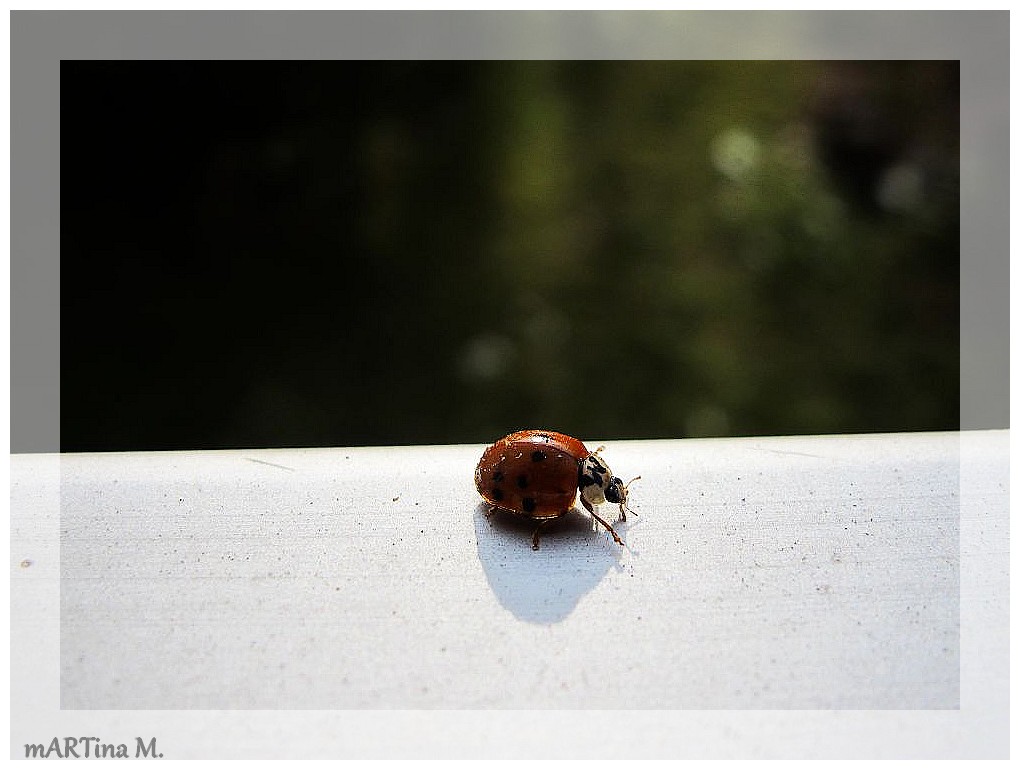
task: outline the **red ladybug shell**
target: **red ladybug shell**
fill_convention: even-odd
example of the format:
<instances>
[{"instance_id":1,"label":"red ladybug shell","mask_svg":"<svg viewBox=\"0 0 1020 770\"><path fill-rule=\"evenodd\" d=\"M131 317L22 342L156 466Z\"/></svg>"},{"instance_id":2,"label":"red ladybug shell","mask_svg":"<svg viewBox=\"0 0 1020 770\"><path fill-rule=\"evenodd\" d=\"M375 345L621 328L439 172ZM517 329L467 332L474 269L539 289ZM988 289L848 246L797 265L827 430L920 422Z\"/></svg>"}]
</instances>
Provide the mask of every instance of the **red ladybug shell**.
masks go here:
<instances>
[{"instance_id":1,"label":"red ladybug shell","mask_svg":"<svg viewBox=\"0 0 1020 770\"><path fill-rule=\"evenodd\" d=\"M591 454L580 440L558 432L543 430L525 430L509 434L486 449L475 470L476 487L483 498L493 506L536 519L554 518L565 514L573 506L578 490L579 463Z\"/></svg>"}]
</instances>

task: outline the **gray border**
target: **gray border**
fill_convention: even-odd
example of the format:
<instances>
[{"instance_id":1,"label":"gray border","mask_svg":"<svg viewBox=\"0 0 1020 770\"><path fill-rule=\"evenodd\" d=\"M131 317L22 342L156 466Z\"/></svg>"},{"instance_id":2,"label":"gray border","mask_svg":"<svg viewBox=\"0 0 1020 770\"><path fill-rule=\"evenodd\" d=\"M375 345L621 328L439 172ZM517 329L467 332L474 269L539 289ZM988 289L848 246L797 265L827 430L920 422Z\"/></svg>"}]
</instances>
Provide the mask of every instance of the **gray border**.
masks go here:
<instances>
[{"instance_id":1,"label":"gray border","mask_svg":"<svg viewBox=\"0 0 1020 770\"><path fill-rule=\"evenodd\" d=\"M292 12L12 11L11 16L11 336L11 447L15 453L59 450L59 60L65 58L271 59L276 58L390 58L394 59L549 58L803 59L942 58L962 60L961 139L962 206L961 313L962 425L967 428L1008 426L1008 193L1009 15L1007 11L779 12ZM289 740L307 743L311 737L302 714L274 713L281 757ZM168 723L200 725L204 715L162 712ZM491 719L450 714L453 723L471 719L491 727ZM381 743L380 754L401 755L400 745ZM384 716L386 741L400 715ZM89 715L87 731L95 731L103 714ZM828 731L832 751L840 752L839 738ZM548 715L541 720L560 722L569 715ZM281 723L293 721L295 731L287 734ZM574 730L584 729L580 720L568 719ZM935 716L929 722L935 731L942 722Z\"/></svg>"}]
</instances>

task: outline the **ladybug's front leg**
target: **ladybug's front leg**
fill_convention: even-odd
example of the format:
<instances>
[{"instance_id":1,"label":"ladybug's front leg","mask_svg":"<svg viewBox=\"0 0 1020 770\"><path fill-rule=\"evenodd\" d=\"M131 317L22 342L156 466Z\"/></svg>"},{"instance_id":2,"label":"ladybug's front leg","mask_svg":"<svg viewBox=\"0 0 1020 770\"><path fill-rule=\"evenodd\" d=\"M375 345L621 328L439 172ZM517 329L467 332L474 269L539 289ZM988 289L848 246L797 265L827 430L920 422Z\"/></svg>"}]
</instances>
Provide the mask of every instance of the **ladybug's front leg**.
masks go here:
<instances>
[{"instance_id":1,"label":"ladybug's front leg","mask_svg":"<svg viewBox=\"0 0 1020 770\"><path fill-rule=\"evenodd\" d=\"M581 494L580 499L584 507L593 518L603 526L604 526L611 535L616 543L622 546L626 545L625 544L615 531L613 527L596 513L591 503Z\"/></svg>"},{"instance_id":2,"label":"ladybug's front leg","mask_svg":"<svg viewBox=\"0 0 1020 770\"><path fill-rule=\"evenodd\" d=\"M610 524L593 512L591 514L596 521L603 525L613 538L616 543L622 546L625 546L625 544Z\"/></svg>"}]
</instances>

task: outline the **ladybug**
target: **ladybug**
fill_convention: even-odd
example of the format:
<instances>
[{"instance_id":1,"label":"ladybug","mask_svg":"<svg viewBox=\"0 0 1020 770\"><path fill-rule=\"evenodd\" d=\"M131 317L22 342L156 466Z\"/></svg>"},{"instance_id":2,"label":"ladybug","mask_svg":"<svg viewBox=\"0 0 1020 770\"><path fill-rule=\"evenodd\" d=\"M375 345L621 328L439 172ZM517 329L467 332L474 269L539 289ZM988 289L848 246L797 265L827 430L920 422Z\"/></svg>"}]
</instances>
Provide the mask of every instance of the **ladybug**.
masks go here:
<instances>
[{"instance_id":1,"label":"ladybug","mask_svg":"<svg viewBox=\"0 0 1020 770\"><path fill-rule=\"evenodd\" d=\"M618 544L625 545L612 526L595 512L594 506L607 502L619 505L620 520L626 521L628 487L636 478L626 484L612 473L600 456L601 447L592 454L580 440L559 432L533 429L511 433L485 449L475 471L475 484L480 494L490 505L490 510L500 509L539 521L533 536L533 549L538 550L540 532L546 524L570 511L579 492L582 505L594 519L604 527Z\"/></svg>"}]
</instances>

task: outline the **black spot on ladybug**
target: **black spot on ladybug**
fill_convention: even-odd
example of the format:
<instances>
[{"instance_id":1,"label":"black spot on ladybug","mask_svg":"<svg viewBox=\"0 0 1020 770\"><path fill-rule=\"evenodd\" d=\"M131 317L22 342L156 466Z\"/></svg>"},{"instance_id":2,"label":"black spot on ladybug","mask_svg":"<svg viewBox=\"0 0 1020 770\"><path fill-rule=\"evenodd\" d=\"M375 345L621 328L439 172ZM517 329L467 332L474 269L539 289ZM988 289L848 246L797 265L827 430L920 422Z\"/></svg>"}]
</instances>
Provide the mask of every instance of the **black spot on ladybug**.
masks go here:
<instances>
[{"instance_id":1,"label":"black spot on ladybug","mask_svg":"<svg viewBox=\"0 0 1020 770\"><path fill-rule=\"evenodd\" d=\"M504 494L502 490L498 487L494 487L491 491L492 498L498 501L504 499Z\"/></svg>"},{"instance_id":2,"label":"black spot on ladybug","mask_svg":"<svg viewBox=\"0 0 1020 770\"><path fill-rule=\"evenodd\" d=\"M539 462L544 461L547 457L546 452L539 450L537 450L531 453L531 458L533 462Z\"/></svg>"},{"instance_id":3,"label":"black spot on ladybug","mask_svg":"<svg viewBox=\"0 0 1020 770\"><path fill-rule=\"evenodd\" d=\"M588 458L591 463L599 470L605 472L607 469L600 461L597 456L593 455Z\"/></svg>"},{"instance_id":4,"label":"black spot on ladybug","mask_svg":"<svg viewBox=\"0 0 1020 770\"><path fill-rule=\"evenodd\" d=\"M493 474L493 480L498 483L504 481L504 473L500 470L496 470Z\"/></svg>"},{"instance_id":5,"label":"black spot on ladybug","mask_svg":"<svg viewBox=\"0 0 1020 770\"><path fill-rule=\"evenodd\" d=\"M522 474L517 477L516 482L517 486L522 489L526 488L528 485L528 479L526 475Z\"/></svg>"},{"instance_id":6,"label":"black spot on ladybug","mask_svg":"<svg viewBox=\"0 0 1020 770\"><path fill-rule=\"evenodd\" d=\"M579 487L597 486L599 485L593 477L586 475L581 475L579 479Z\"/></svg>"},{"instance_id":7,"label":"black spot on ladybug","mask_svg":"<svg viewBox=\"0 0 1020 770\"><path fill-rule=\"evenodd\" d=\"M522 507L525 512L530 513L534 511L536 507L536 503L535 498L527 497L522 499Z\"/></svg>"}]
</instances>

